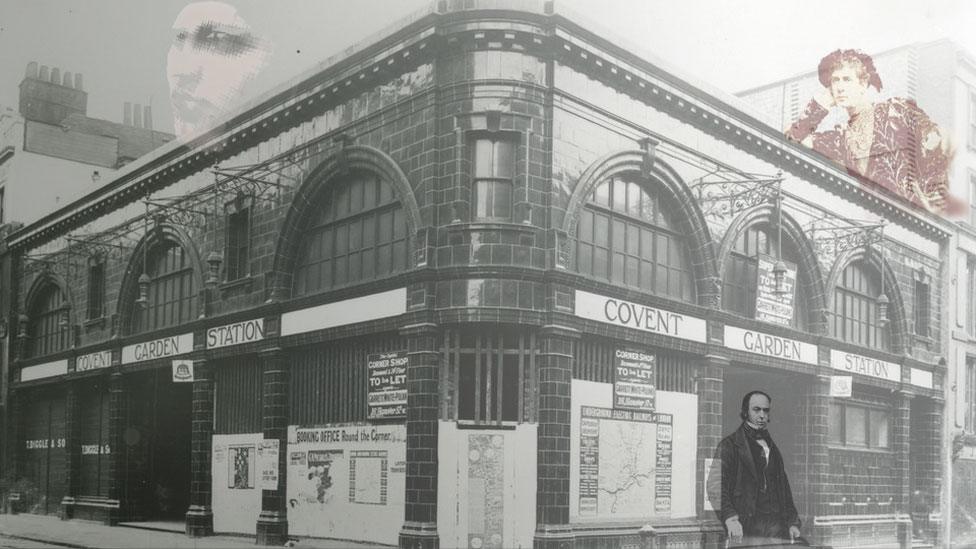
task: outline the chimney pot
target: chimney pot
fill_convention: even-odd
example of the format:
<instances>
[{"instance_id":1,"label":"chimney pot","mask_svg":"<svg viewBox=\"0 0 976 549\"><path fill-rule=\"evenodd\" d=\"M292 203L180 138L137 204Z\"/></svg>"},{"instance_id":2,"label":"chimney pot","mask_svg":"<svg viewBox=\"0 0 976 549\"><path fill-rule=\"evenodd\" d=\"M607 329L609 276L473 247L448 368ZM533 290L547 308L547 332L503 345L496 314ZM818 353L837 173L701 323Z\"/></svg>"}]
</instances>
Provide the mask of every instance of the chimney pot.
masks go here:
<instances>
[{"instance_id":1,"label":"chimney pot","mask_svg":"<svg viewBox=\"0 0 976 549\"><path fill-rule=\"evenodd\" d=\"M59 85L61 82L61 74L59 68L56 67L51 70L50 79L51 82Z\"/></svg>"},{"instance_id":2,"label":"chimney pot","mask_svg":"<svg viewBox=\"0 0 976 549\"><path fill-rule=\"evenodd\" d=\"M74 76L74 88L80 91L83 90L83 75L80 73L76 73Z\"/></svg>"},{"instance_id":3,"label":"chimney pot","mask_svg":"<svg viewBox=\"0 0 976 549\"><path fill-rule=\"evenodd\" d=\"M142 128L142 106L137 103L133 105L133 125L138 128Z\"/></svg>"},{"instance_id":4,"label":"chimney pot","mask_svg":"<svg viewBox=\"0 0 976 549\"><path fill-rule=\"evenodd\" d=\"M146 129L151 130L153 129L152 120L152 115L151 106L147 105L144 108L143 125Z\"/></svg>"},{"instance_id":5,"label":"chimney pot","mask_svg":"<svg viewBox=\"0 0 976 549\"><path fill-rule=\"evenodd\" d=\"M49 67L45 65L41 65L39 73L39 79L43 81L48 81L50 76Z\"/></svg>"},{"instance_id":6,"label":"chimney pot","mask_svg":"<svg viewBox=\"0 0 976 549\"><path fill-rule=\"evenodd\" d=\"M123 120L123 124L132 126L132 106L131 102L124 102Z\"/></svg>"},{"instance_id":7,"label":"chimney pot","mask_svg":"<svg viewBox=\"0 0 976 549\"><path fill-rule=\"evenodd\" d=\"M72 86L72 75L70 71L65 71L63 74L62 81L62 85L65 87L71 88Z\"/></svg>"},{"instance_id":8,"label":"chimney pot","mask_svg":"<svg viewBox=\"0 0 976 549\"><path fill-rule=\"evenodd\" d=\"M32 61L27 64L26 71L26 78L35 79L38 77L38 64L36 61Z\"/></svg>"}]
</instances>

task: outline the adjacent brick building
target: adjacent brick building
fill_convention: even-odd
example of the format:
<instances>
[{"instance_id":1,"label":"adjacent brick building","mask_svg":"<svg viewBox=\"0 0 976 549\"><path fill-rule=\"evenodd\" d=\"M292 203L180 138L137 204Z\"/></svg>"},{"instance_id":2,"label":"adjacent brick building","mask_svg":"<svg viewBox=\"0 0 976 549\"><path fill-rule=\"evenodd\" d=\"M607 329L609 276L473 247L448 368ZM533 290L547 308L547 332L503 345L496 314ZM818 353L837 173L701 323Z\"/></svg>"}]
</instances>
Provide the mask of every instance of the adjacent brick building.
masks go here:
<instances>
[{"instance_id":1,"label":"adjacent brick building","mask_svg":"<svg viewBox=\"0 0 976 549\"><path fill-rule=\"evenodd\" d=\"M206 134L173 143L122 168L104 188L10 235L17 328L11 396L18 473L33 483L24 497L32 511L115 522L185 518L188 535L238 531L272 544L292 535L371 541L410 547L623 547L653 536L660 547L720 546L723 534L705 492L710 461L720 437L735 428L742 393L761 386L774 396L773 436L783 451L807 537L840 547L866 538L910 544L916 491L940 490L942 430L944 261L951 228L943 221L864 187L823 159L786 141L737 102L634 55L545 3L501 10L495 3L441 2L393 32L270 94ZM852 375L851 398L830 397L833 374Z\"/></svg>"}]
</instances>

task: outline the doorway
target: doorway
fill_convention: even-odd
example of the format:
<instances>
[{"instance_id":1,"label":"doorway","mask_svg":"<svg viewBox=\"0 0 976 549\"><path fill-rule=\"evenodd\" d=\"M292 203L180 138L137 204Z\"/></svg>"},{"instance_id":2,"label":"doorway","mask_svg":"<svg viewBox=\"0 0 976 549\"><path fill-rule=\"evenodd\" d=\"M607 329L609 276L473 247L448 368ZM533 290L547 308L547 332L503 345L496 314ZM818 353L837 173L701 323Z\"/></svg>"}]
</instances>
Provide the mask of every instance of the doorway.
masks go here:
<instances>
[{"instance_id":1,"label":"doorway","mask_svg":"<svg viewBox=\"0 0 976 549\"><path fill-rule=\"evenodd\" d=\"M787 475L793 488L794 501L799 509L803 501L803 494L797 494L798 488L803 486L800 453L799 425L805 421L802 397L810 391L810 376L798 373L771 369L764 369L741 363L732 363L731 367L727 368L723 389L723 437L735 431L742 423L739 414L743 396L753 390L761 390L769 394L772 399L770 421L768 429L772 438L782 455Z\"/></svg>"},{"instance_id":2,"label":"doorway","mask_svg":"<svg viewBox=\"0 0 976 549\"><path fill-rule=\"evenodd\" d=\"M128 380L128 403L124 433L126 478L124 494L124 520L131 522L183 522L189 506L190 483L192 383L173 383L168 367L134 374Z\"/></svg>"}]
</instances>

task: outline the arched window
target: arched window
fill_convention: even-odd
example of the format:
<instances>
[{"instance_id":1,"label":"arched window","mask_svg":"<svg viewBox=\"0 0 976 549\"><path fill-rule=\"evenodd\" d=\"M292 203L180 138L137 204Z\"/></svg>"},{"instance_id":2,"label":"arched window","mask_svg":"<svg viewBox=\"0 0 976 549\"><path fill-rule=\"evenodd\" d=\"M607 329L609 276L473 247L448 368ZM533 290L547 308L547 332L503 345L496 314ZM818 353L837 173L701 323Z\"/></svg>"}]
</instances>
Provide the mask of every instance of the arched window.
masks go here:
<instances>
[{"instance_id":1,"label":"arched window","mask_svg":"<svg viewBox=\"0 0 976 549\"><path fill-rule=\"evenodd\" d=\"M197 316L196 304L197 300L193 269L190 259L183 247L172 241L164 240L151 245L146 262L146 274L150 277L146 303L133 306L132 333L139 333L163 328L180 324L194 320ZM138 289L133 298L138 297Z\"/></svg>"},{"instance_id":2,"label":"arched window","mask_svg":"<svg viewBox=\"0 0 976 549\"><path fill-rule=\"evenodd\" d=\"M407 230L405 214L390 185L371 172L353 171L326 191L315 210L317 215L310 216L304 229L294 280L294 295L307 295L346 285L379 278L408 269Z\"/></svg>"},{"instance_id":3,"label":"arched window","mask_svg":"<svg viewBox=\"0 0 976 549\"><path fill-rule=\"evenodd\" d=\"M724 265L722 301L723 309L750 318L755 318L756 308L758 255L768 256L774 260L778 251L776 244L776 235L766 224L753 224L740 233ZM805 329L807 325L807 302L806 281L807 273L798 268L796 288L793 298L793 318L790 325L798 329ZM798 266L799 257L793 246L788 246L785 238L782 249L783 260Z\"/></svg>"},{"instance_id":4,"label":"arched window","mask_svg":"<svg viewBox=\"0 0 976 549\"><path fill-rule=\"evenodd\" d=\"M694 300L694 279L688 258L686 238L680 234L674 219L674 209L661 197L637 181L637 177L617 176L597 186L591 194L579 220L577 239L577 270L581 274L605 281L687 301Z\"/></svg>"},{"instance_id":5,"label":"arched window","mask_svg":"<svg viewBox=\"0 0 976 549\"><path fill-rule=\"evenodd\" d=\"M36 296L32 301L28 314L29 321L28 334L30 339L29 350L29 356L42 356L63 350L68 347L68 329L61 325L62 316L68 313L61 289L55 284L47 284Z\"/></svg>"},{"instance_id":6,"label":"arched window","mask_svg":"<svg viewBox=\"0 0 976 549\"><path fill-rule=\"evenodd\" d=\"M880 272L862 260L851 262L843 271L837 283L834 294L831 329L833 336L841 340L877 349L888 349L890 344L890 323L882 325L879 321L877 300L880 294Z\"/></svg>"}]
</instances>

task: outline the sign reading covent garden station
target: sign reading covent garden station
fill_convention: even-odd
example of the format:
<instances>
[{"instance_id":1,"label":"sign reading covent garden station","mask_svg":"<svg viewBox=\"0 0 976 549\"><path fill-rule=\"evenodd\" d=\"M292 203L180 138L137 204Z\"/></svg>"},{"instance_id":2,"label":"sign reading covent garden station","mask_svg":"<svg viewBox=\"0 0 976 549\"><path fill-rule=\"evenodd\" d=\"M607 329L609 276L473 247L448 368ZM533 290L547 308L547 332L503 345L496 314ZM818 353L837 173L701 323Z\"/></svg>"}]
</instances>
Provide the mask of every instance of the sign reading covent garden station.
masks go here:
<instances>
[{"instance_id":1,"label":"sign reading covent garden station","mask_svg":"<svg viewBox=\"0 0 976 549\"><path fill-rule=\"evenodd\" d=\"M703 343L707 342L707 322L703 319L606 296L602 296L579 290L575 290L575 314L580 317L614 325Z\"/></svg>"}]
</instances>

